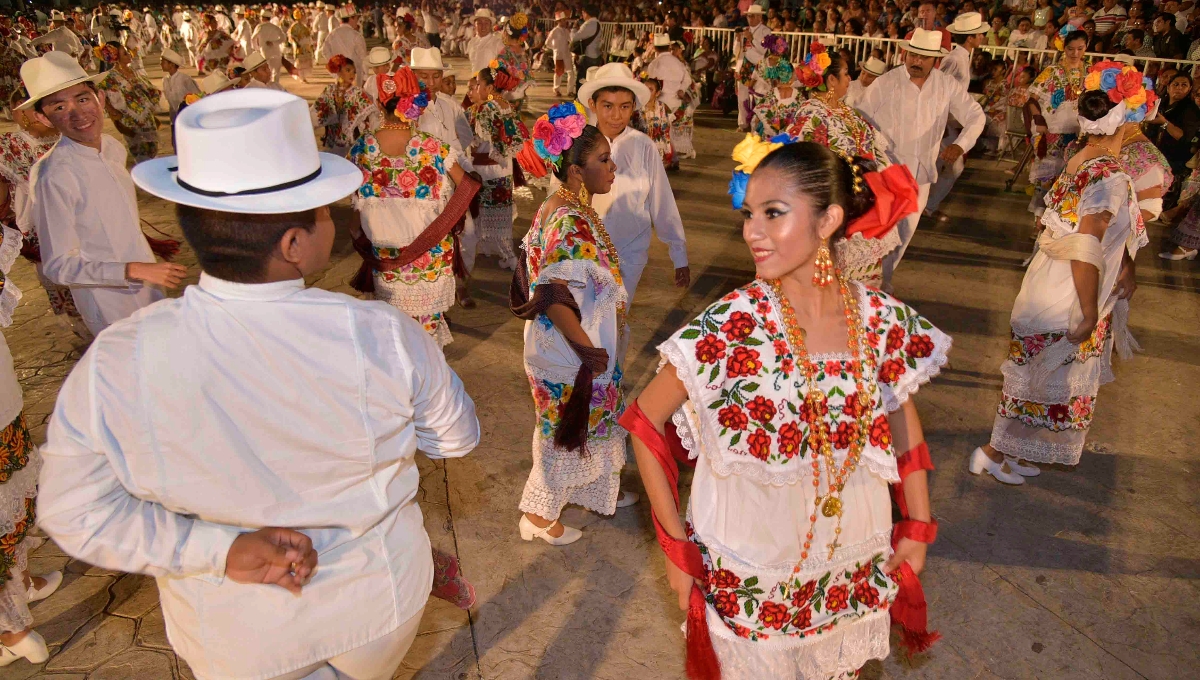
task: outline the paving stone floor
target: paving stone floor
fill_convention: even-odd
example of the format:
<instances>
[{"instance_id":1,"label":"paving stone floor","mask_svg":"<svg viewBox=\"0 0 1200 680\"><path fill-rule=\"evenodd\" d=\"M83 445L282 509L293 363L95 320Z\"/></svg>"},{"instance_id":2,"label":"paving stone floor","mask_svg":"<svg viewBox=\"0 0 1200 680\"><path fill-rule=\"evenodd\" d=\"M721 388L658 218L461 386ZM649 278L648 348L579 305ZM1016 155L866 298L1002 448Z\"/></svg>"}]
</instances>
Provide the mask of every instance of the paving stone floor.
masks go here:
<instances>
[{"instance_id":1,"label":"paving stone floor","mask_svg":"<svg viewBox=\"0 0 1200 680\"><path fill-rule=\"evenodd\" d=\"M948 222L924 222L896 278L897 294L956 339L949 367L916 397L938 470L932 477L933 508L942 528L924 576L932 624L946 636L933 652L909 664L893 658L867 665L865 678L1200 678L1200 501L1196 471L1200 458L1192 444L1200 429L1200 278L1193 263L1164 263L1155 257L1164 229L1152 224L1152 246L1141 255L1131 326L1146 351L1130 362L1117 364L1117 383L1103 388L1088 453L1076 469L1052 469L1018 489L966 474L965 456L988 435L1001 382L998 367L1007 350L1007 320L1031 243L1024 194L1003 192L1003 166L973 160L946 206ZM445 353L477 401L483 444L466 458L441 464L422 459L421 503L434 545L458 554L480 600L470 615L431 599L418 637L397 678L682 679L681 615L668 588L645 502L608 518L571 508L563 519L585 531L585 539L562 549L518 540L516 504L530 466L531 407L521 364L521 324L506 311L508 277L490 258L479 258L479 308L451 313L455 341ZM152 580L91 567L66 556L48 541L30 559L33 573L66 569L63 589L32 609L54 655L43 667L20 662L0 670L0 680L44 677L65 680L191 678L187 665L171 652ZM723 191L732 165L727 153L738 139L730 121L701 111L697 139L699 157L671 178L688 233L693 283L686 292L670 287L671 265L663 245L656 243L631 316L634 338L627 374L633 394L650 379L657 364L654 346L711 301L753 277L753 268ZM19 260L11 276L26 294L6 335L25 393L26 411L41 440L59 385L86 347L54 319L28 262ZM359 261L342 229L330 267L309 283L343 292ZM178 235L170 206L142 195L142 216L167 233ZM523 201L514 236L524 232L535 205ZM545 86L535 89L531 109L542 110L551 103ZM321 77L314 85L287 87L310 98L329 80ZM346 205L334 213L341 226L355 218ZM625 485L638 488L637 470L626 468ZM179 259L199 275L187 247Z\"/></svg>"}]
</instances>

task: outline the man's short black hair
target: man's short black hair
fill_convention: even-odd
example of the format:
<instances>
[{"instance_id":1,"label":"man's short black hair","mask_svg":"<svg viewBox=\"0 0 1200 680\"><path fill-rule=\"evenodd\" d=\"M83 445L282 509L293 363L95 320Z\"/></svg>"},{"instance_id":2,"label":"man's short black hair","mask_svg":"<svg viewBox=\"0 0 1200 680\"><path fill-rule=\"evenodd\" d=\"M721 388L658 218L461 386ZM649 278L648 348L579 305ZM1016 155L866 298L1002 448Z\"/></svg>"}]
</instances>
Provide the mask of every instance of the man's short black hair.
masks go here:
<instances>
[{"instance_id":1,"label":"man's short black hair","mask_svg":"<svg viewBox=\"0 0 1200 680\"><path fill-rule=\"evenodd\" d=\"M44 97L36 101L33 108L39 113L45 114L42 107L44 101L46 97ZM85 81L85 85L94 93L98 93L98 88L94 81Z\"/></svg>"},{"instance_id":2,"label":"man's short black hair","mask_svg":"<svg viewBox=\"0 0 1200 680\"><path fill-rule=\"evenodd\" d=\"M218 278L239 283L260 283L266 273L268 260L277 249L285 233L292 228L301 228L310 232L315 229L315 210L278 214L246 214L216 211L177 204L176 215L184 236L195 252L203 271Z\"/></svg>"},{"instance_id":3,"label":"man's short black hair","mask_svg":"<svg viewBox=\"0 0 1200 680\"><path fill-rule=\"evenodd\" d=\"M596 89L592 94L591 101L596 101L602 94L623 92L629 94L635 106L637 101L636 96L629 88L617 86L608 86Z\"/></svg>"},{"instance_id":4,"label":"man's short black hair","mask_svg":"<svg viewBox=\"0 0 1200 680\"><path fill-rule=\"evenodd\" d=\"M597 7L594 3L586 3L582 5L582 11L586 13L590 16L594 17L598 16L599 11Z\"/></svg>"}]
</instances>

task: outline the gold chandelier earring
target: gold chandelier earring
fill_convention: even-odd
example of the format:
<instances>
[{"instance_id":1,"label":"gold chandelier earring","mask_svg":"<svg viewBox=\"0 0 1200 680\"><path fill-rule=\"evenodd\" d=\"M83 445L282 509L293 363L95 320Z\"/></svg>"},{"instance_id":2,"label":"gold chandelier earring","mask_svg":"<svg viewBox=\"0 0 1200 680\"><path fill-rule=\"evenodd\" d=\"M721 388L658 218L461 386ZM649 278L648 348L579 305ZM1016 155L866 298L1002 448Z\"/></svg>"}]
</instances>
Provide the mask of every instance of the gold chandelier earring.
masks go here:
<instances>
[{"instance_id":1,"label":"gold chandelier earring","mask_svg":"<svg viewBox=\"0 0 1200 680\"><path fill-rule=\"evenodd\" d=\"M581 183L578 195L581 205L590 205L590 195L585 186Z\"/></svg>"},{"instance_id":2,"label":"gold chandelier earring","mask_svg":"<svg viewBox=\"0 0 1200 680\"><path fill-rule=\"evenodd\" d=\"M817 250L814 265L813 284L820 287L828 286L834 279L834 264L828 243L828 239L824 239Z\"/></svg>"}]
</instances>

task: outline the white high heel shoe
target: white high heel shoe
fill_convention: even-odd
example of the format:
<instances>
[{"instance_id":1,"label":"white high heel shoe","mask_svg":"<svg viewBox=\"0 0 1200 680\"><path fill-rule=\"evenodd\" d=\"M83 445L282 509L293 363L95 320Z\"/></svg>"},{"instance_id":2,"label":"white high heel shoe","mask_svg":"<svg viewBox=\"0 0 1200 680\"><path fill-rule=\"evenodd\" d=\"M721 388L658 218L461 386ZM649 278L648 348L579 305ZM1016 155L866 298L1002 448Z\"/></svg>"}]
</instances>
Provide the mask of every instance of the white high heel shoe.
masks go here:
<instances>
[{"instance_id":1,"label":"white high heel shoe","mask_svg":"<svg viewBox=\"0 0 1200 680\"><path fill-rule=\"evenodd\" d=\"M621 491L616 503L616 508L623 508L632 506L638 503L640 499L640 495L635 492L625 491Z\"/></svg>"},{"instance_id":2,"label":"white high heel shoe","mask_svg":"<svg viewBox=\"0 0 1200 680\"><path fill-rule=\"evenodd\" d=\"M582 531L563 525L563 534L557 537L548 534L553 525L543 528L538 527L529 520L526 516L522 515L519 525L522 540L531 541L535 538L540 538L551 545L558 546L567 545L573 543L582 537Z\"/></svg>"},{"instance_id":3,"label":"white high heel shoe","mask_svg":"<svg viewBox=\"0 0 1200 680\"><path fill-rule=\"evenodd\" d=\"M1172 261L1195 260L1200 251L1196 249L1187 250L1185 249L1182 253L1178 252L1174 249L1159 253L1159 257L1162 259Z\"/></svg>"},{"instance_id":4,"label":"white high heel shoe","mask_svg":"<svg viewBox=\"0 0 1200 680\"><path fill-rule=\"evenodd\" d=\"M0 667L9 665L21 658L26 658L31 664L43 664L49 659L49 653L44 639L37 631L30 630L26 636L19 642L11 646L0 645Z\"/></svg>"},{"instance_id":5,"label":"white high heel shoe","mask_svg":"<svg viewBox=\"0 0 1200 680\"><path fill-rule=\"evenodd\" d=\"M980 448L976 448L973 453L969 465L969 470L973 475L978 475L985 471L1002 483L1013 485L1020 485L1025 483L1024 477L1012 471L1005 471L1005 462L996 463Z\"/></svg>"},{"instance_id":6,"label":"white high heel shoe","mask_svg":"<svg viewBox=\"0 0 1200 680\"><path fill-rule=\"evenodd\" d=\"M1041 469L1032 465L1022 465L1017 458L1005 455L1005 461L1008 465L1010 470L1023 477L1035 477L1040 475Z\"/></svg>"},{"instance_id":7,"label":"white high heel shoe","mask_svg":"<svg viewBox=\"0 0 1200 680\"><path fill-rule=\"evenodd\" d=\"M51 595L59 588L63 581L63 575L61 571L55 571L39 577L46 580L46 584L40 588L36 588L31 584L27 591L27 599L29 603L46 599Z\"/></svg>"}]
</instances>

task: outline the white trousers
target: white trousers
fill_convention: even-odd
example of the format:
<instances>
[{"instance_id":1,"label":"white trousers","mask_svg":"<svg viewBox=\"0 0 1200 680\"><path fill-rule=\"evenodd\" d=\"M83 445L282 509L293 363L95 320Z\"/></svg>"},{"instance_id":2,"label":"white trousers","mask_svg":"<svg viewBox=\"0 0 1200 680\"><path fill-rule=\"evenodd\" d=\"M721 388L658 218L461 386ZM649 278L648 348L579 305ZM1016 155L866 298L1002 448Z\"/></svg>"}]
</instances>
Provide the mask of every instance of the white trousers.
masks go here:
<instances>
[{"instance_id":1,"label":"white trousers","mask_svg":"<svg viewBox=\"0 0 1200 680\"><path fill-rule=\"evenodd\" d=\"M478 248L478 235L476 226L474 220L469 211L465 215L464 231L459 235L459 243L462 259L467 272L469 273L473 272L476 255Z\"/></svg>"},{"instance_id":2,"label":"white trousers","mask_svg":"<svg viewBox=\"0 0 1200 680\"><path fill-rule=\"evenodd\" d=\"M749 125L750 121L746 120L746 111L745 102L750 98L750 91L748 86L739 83L736 85L737 101L738 126L743 127Z\"/></svg>"},{"instance_id":3,"label":"white trousers","mask_svg":"<svg viewBox=\"0 0 1200 680\"><path fill-rule=\"evenodd\" d=\"M624 287L627 293L627 309L631 309L636 291L645 267L647 263L632 263L625 261L621 261L621 274Z\"/></svg>"},{"instance_id":4,"label":"white trousers","mask_svg":"<svg viewBox=\"0 0 1200 680\"><path fill-rule=\"evenodd\" d=\"M897 223L897 229L902 243L883 259L883 287L885 291L892 291L892 276L896 267L902 259L905 252L915 233L917 226L930 195L931 184L920 184L918 190L918 203L916 211Z\"/></svg>"},{"instance_id":5,"label":"white trousers","mask_svg":"<svg viewBox=\"0 0 1200 680\"><path fill-rule=\"evenodd\" d=\"M952 164L947 164L939 159L936 165L938 172L938 178L931 188L925 212L931 214L938 209L941 203L948 195L965 168L965 153ZM959 130L947 130L940 147L944 149L955 142L960 132Z\"/></svg>"},{"instance_id":6,"label":"white trousers","mask_svg":"<svg viewBox=\"0 0 1200 680\"><path fill-rule=\"evenodd\" d=\"M423 613L423 608L391 633L326 661L277 677L271 680L390 680L400 665L416 637Z\"/></svg>"}]
</instances>

